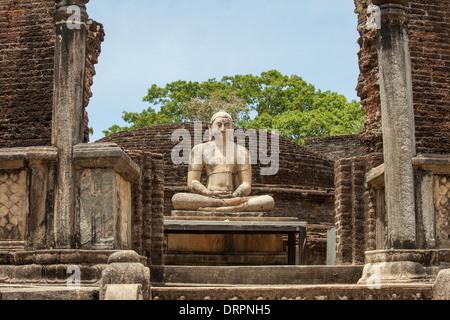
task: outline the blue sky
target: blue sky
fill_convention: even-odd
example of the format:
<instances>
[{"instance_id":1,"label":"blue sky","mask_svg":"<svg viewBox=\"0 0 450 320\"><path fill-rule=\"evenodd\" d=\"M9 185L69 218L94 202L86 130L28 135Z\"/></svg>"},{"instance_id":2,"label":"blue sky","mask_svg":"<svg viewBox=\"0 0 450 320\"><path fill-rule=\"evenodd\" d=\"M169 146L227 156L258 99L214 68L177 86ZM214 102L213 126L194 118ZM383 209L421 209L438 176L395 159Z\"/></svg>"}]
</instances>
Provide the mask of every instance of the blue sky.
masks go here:
<instances>
[{"instance_id":1,"label":"blue sky","mask_svg":"<svg viewBox=\"0 0 450 320\"><path fill-rule=\"evenodd\" d=\"M141 101L153 83L162 86L175 80L205 81L211 78L221 79L224 75L249 74L256 75L268 70L275 69L286 75L296 74L323 91L330 90L345 95L349 100L357 98L355 89L359 72L357 58L357 18L352 0L199 0L91 0L87 6L89 17L104 25L106 35L92 87L93 94L88 109L90 124L94 129L93 141L103 137L102 131L114 124L125 125L121 118L123 110L139 112L150 105Z\"/></svg>"}]
</instances>

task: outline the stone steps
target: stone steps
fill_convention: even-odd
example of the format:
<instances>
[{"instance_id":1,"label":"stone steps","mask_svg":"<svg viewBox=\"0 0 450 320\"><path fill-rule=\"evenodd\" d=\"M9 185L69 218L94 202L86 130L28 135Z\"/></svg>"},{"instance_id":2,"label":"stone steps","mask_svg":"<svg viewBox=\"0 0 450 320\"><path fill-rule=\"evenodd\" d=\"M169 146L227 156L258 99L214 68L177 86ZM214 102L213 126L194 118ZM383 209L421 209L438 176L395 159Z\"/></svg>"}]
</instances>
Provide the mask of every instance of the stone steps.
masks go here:
<instances>
[{"instance_id":1,"label":"stone steps","mask_svg":"<svg viewBox=\"0 0 450 320\"><path fill-rule=\"evenodd\" d=\"M338 284L356 284L361 277L364 266L309 266L299 265L297 266L157 266L151 267L151 279L153 286L168 286L172 284L197 285L197 284L206 285L297 285Z\"/></svg>"},{"instance_id":2,"label":"stone steps","mask_svg":"<svg viewBox=\"0 0 450 320\"><path fill-rule=\"evenodd\" d=\"M151 296L153 300L274 300L380 300L432 300L432 284L398 284L382 285L377 288L370 288L365 285L349 285L339 284L337 285L294 285L272 286L268 285L262 286L178 286L156 287L151 287Z\"/></svg>"},{"instance_id":3,"label":"stone steps","mask_svg":"<svg viewBox=\"0 0 450 320\"><path fill-rule=\"evenodd\" d=\"M357 283L362 274L363 266L222 266L164 266L164 267L151 267L152 280L151 296L153 300L431 300L433 284L429 283L415 283L367 285Z\"/></svg>"}]
</instances>

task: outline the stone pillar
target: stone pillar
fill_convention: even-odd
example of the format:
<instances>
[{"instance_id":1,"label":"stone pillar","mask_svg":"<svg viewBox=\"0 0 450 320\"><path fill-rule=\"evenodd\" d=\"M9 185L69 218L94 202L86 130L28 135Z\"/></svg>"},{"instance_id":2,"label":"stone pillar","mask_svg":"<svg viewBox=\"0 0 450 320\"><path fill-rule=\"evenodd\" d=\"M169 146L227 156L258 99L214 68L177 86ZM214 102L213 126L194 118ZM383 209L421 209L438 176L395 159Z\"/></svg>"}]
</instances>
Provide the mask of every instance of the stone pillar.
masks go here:
<instances>
[{"instance_id":1,"label":"stone pillar","mask_svg":"<svg viewBox=\"0 0 450 320\"><path fill-rule=\"evenodd\" d=\"M416 242L415 193L414 188L414 175L412 160L416 153L414 115L412 95L412 81L408 30L407 25L408 19L405 7L409 0L373 0L373 4L380 6L381 16L381 27L378 32L378 54L380 90L382 113L383 148L385 167L385 183L388 248L397 249L416 249Z\"/></svg>"},{"instance_id":2,"label":"stone pillar","mask_svg":"<svg viewBox=\"0 0 450 320\"><path fill-rule=\"evenodd\" d=\"M376 285L387 283L430 282L436 277L438 271L447 266L449 250L428 249L433 245L433 229L432 196L429 189L432 182L431 177L423 173L415 174L415 168L419 163L426 167L427 160L416 157L414 113L412 94L412 83L410 53L407 22L408 18L405 7L409 0L373 0L373 4L380 6L380 23L377 36L380 92L382 113L383 146L384 166L377 169L379 176L384 175L385 213L386 220L377 225L377 238L377 250L365 251L365 266L359 284ZM419 177L416 181L419 188L415 188L415 176ZM386 226L386 232L384 236L384 226ZM365 178L369 184L369 177ZM385 238L386 245L382 244Z\"/></svg>"},{"instance_id":3,"label":"stone pillar","mask_svg":"<svg viewBox=\"0 0 450 320\"><path fill-rule=\"evenodd\" d=\"M86 28L87 15L85 5L90 0L55 0L56 4L54 15L56 30L53 118L52 123L52 144L58 148L59 155L57 163L54 215L54 226L55 248L73 248L74 244L75 196L75 171L72 159L73 146L83 142L84 134L84 90L86 54L86 39L87 35Z\"/></svg>"}]
</instances>

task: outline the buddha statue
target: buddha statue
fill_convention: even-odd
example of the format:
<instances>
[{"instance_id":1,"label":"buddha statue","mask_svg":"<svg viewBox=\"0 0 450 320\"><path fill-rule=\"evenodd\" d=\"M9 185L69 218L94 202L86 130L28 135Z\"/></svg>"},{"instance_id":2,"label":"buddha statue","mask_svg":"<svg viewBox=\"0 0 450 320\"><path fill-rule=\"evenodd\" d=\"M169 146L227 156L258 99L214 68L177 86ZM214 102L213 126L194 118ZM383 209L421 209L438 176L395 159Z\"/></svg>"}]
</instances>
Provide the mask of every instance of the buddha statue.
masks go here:
<instances>
[{"instance_id":1,"label":"buddha statue","mask_svg":"<svg viewBox=\"0 0 450 320\"><path fill-rule=\"evenodd\" d=\"M209 124L210 141L196 146L191 150L189 164L187 185L191 193L178 193L173 196L172 201L175 210L203 211L216 212L266 212L274 209L274 200L270 195L256 196L250 196L252 176L250 154L246 148L234 142L234 127L232 118L228 113L221 111L213 115ZM200 182L203 170L205 169L207 177L206 187Z\"/></svg>"}]
</instances>

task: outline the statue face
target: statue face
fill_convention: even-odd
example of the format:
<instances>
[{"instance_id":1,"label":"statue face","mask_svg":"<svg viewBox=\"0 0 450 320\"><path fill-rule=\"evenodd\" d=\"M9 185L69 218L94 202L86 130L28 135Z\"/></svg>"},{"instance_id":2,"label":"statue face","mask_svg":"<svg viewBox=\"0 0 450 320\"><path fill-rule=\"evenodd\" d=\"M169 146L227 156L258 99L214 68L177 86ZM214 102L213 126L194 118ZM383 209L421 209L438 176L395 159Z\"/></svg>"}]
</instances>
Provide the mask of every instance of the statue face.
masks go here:
<instances>
[{"instance_id":1,"label":"statue face","mask_svg":"<svg viewBox=\"0 0 450 320\"><path fill-rule=\"evenodd\" d=\"M226 130L233 129L234 129L234 127L231 119L227 117L217 117L211 126L211 129L220 131L222 134L226 132Z\"/></svg>"}]
</instances>

